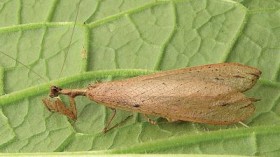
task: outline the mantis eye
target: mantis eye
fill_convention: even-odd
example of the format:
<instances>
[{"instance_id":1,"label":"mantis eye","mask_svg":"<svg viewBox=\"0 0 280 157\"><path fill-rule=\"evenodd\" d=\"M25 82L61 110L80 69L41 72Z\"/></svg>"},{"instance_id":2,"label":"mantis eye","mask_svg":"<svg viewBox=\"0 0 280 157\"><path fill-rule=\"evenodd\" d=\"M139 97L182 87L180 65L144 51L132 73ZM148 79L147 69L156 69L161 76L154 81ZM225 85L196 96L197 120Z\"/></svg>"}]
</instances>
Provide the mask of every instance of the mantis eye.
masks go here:
<instances>
[{"instance_id":1,"label":"mantis eye","mask_svg":"<svg viewBox=\"0 0 280 157\"><path fill-rule=\"evenodd\" d=\"M56 97L60 94L59 93L62 89L62 88L55 86L51 86L50 89L50 94L49 95L51 98Z\"/></svg>"}]
</instances>

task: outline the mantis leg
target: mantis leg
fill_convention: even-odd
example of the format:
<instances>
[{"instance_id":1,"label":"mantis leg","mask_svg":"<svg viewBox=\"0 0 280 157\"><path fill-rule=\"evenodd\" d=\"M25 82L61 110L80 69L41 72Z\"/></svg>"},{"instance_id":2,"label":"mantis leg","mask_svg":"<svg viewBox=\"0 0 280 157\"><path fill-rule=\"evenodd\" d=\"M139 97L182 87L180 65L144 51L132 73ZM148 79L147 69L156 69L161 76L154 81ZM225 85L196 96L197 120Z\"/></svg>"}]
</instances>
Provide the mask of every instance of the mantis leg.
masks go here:
<instances>
[{"instance_id":1,"label":"mantis leg","mask_svg":"<svg viewBox=\"0 0 280 157\"><path fill-rule=\"evenodd\" d=\"M114 111L113 112L112 116L111 116L103 130L103 133L105 133L117 127L122 124L126 121L134 115L131 115L125 118L125 119L120 122L109 128L110 125L112 121L116 114L116 109L112 108L110 108Z\"/></svg>"},{"instance_id":2,"label":"mantis leg","mask_svg":"<svg viewBox=\"0 0 280 157\"><path fill-rule=\"evenodd\" d=\"M112 121L116 114L116 109L112 108L111 108L113 112L112 116L110 118L107 122L103 130L104 133L108 132L110 130L115 127L116 126L114 126L110 128L109 127Z\"/></svg>"},{"instance_id":3,"label":"mantis leg","mask_svg":"<svg viewBox=\"0 0 280 157\"><path fill-rule=\"evenodd\" d=\"M73 120L76 120L77 118L77 112L74 98L73 97L69 97L70 99L70 108L67 108L63 102L60 100L62 99L56 98L55 101L51 101L51 100L47 98L43 99L42 100L44 104L48 110L60 113L67 116L69 118Z\"/></svg>"},{"instance_id":4,"label":"mantis leg","mask_svg":"<svg viewBox=\"0 0 280 157\"><path fill-rule=\"evenodd\" d=\"M145 114L142 115L147 119L148 122L154 125L158 124L157 123L157 122L151 119Z\"/></svg>"}]
</instances>

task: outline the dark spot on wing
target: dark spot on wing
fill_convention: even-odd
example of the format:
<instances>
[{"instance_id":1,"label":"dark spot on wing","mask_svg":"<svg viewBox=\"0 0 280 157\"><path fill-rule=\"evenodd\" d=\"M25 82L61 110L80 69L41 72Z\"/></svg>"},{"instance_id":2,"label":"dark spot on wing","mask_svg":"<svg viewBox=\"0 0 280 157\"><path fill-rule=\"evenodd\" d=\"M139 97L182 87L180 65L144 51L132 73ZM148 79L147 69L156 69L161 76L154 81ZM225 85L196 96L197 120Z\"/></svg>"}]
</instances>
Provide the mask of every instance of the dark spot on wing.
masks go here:
<instances>
[{"instance_id":1,"label":"dark spot on wing","mask_svg":"<svg viewBox=\"0 0 280 157\"><path fill-rule=\"evenodd\" d=\"M215 80L223 80L225 79L221 78L215 77Z\"/></svg>"},{"instance_id":2,"label":"dark spot on wing","mask_svg":"<svg viewBox=\"0 0 280 157\"><path fill-rule=\"evenodd\" d=\"M132 106L137 108L141 106L138 104L135 104Z\"/></svg>"},{"instance_id":3,"label":"dark spot on wing","mask_svg":"<svg viewBox=\"0 0 280 157\"><path fill-rule=\"evenodd\" d=\"M221 104L221 106L226 106L230 104L228 103L225 103Z\"/></svg>"},{"instance_id":4,"label":"dark spot on wing","mask_svg":"<svg viewBox=\"0 0 280 157\"><path fill-rule=\"evenodd\" d=\"M239 78L246 78L244 77L239 75L235 75L232 77Z\"/></svg>"}]
</instances>

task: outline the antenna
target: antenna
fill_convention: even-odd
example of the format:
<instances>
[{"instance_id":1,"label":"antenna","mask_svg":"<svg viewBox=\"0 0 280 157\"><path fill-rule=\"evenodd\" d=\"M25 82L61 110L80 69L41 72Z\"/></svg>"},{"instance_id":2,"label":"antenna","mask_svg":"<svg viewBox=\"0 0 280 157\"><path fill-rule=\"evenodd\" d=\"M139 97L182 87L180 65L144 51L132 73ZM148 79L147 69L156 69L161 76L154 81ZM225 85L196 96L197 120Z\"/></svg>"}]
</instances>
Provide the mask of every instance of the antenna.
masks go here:
<instances>
[{"instance_id":1,"label":"antenna","mask_svg":"<svg viewBox=\"0 0 280 157\"><path fill-rule=\"evenodd\" d=\"M7 54L2 51L0 51L2 54L10 58L16 62L22 65L26 68L33 72L35 74L40 78L45 81L47 82L50 80L48 80L40 75L40 74L33 70L25 64L16 59L11 56Z\"/></svg>"},{"instance_id":2,"label":"antenna","mask_svg":"<svg viewBox=\"0 0 280 157\"><path fill-rule=\"evenodd\" d=\"M70 49L70 46L72 43L74 32L76 25L76 23L77 21L80 8L80 5L81 1L79 1L76 7L77 9L77 13L75 17L75 20L74 25L72 29L72 33L71 34L69 43L66 51L65 58L64 58L61 70L58 76L58 78L60 78L65 65L66 60Z\"/></svg>"},{"instance_id":3,"label":"antenna","mask_svg":"<svg viewBox=\"0 0 280 157\"><path fill-rule=\"evenodd\" d=\"M60 77L64 68L64 67L66 60L67 57L69 52L71 43L72 43L74 31L76 26L77 18L78 20L78 15L80 7L81 2L80 0L76 6L76 7L78 10L77 9L77 13L75 17L75 21L71 34L70 39L66 52L65 58L64 58L61 70L58 76L59 76L58 78ZM29 66L22 62L14 58L6 53L2 51L0 51L0 53L1 53L11 59L20 64L31 71L32 72L38 76L38 77L47 82L48 82L50 81L39 74L39 73L31 69Z\"/></svg>"}]
</instances>

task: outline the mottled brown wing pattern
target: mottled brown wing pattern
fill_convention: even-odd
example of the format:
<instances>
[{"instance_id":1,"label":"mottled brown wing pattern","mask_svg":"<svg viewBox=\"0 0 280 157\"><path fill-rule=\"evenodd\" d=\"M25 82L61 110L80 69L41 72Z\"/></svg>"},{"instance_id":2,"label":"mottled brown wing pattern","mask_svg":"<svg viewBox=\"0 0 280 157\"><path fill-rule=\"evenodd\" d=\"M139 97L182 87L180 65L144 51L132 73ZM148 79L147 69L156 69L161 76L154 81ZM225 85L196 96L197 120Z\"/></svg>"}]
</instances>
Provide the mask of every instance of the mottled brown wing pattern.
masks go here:
<instances>
[{"instance_id":1,"label":"mottled brown wing pattern","mask_svg":"<svg viewBox=\"0 0 280 157\"><path fill-rule=\"evenodd\" d=\"M115 108L120 108L126 110L130 110L146 114L155 115L175 120L192 121L213 124L228 124L235 123L246 118L251 115L254 110L254 106L252 105L253 99L246 98L244 94L240 92L241 88L236 88L233 82L230 86L221 81L217 83L214 75L207 71L208 67L201 68L206 71L201 73L209 73L209 75L201 75L192 69L193 75L189 74L189 68L179 70L169 71L165 75L161 73L129 79L98 84L94 85L88 94L91 99L98 102L103 103L108 106ZM226 74L228 78L228 81L234 81L245 78L249 80L246 89L249 86L253 86L252 82L256 82L258 71L253 74L249 74L245 75L245 73L253 72L248 70L242 66L241 67L246 69L236 70L234 67L227 75L224 71L231 69L223 65L223 70L216 77L225 77ZM230 76L236 76L235 75L246 76L242 77L235 77L231 80ZM210 71L216 68L211 67ZM245 81L238 81L244 83Z\"/></svg>"}]
</instances>

